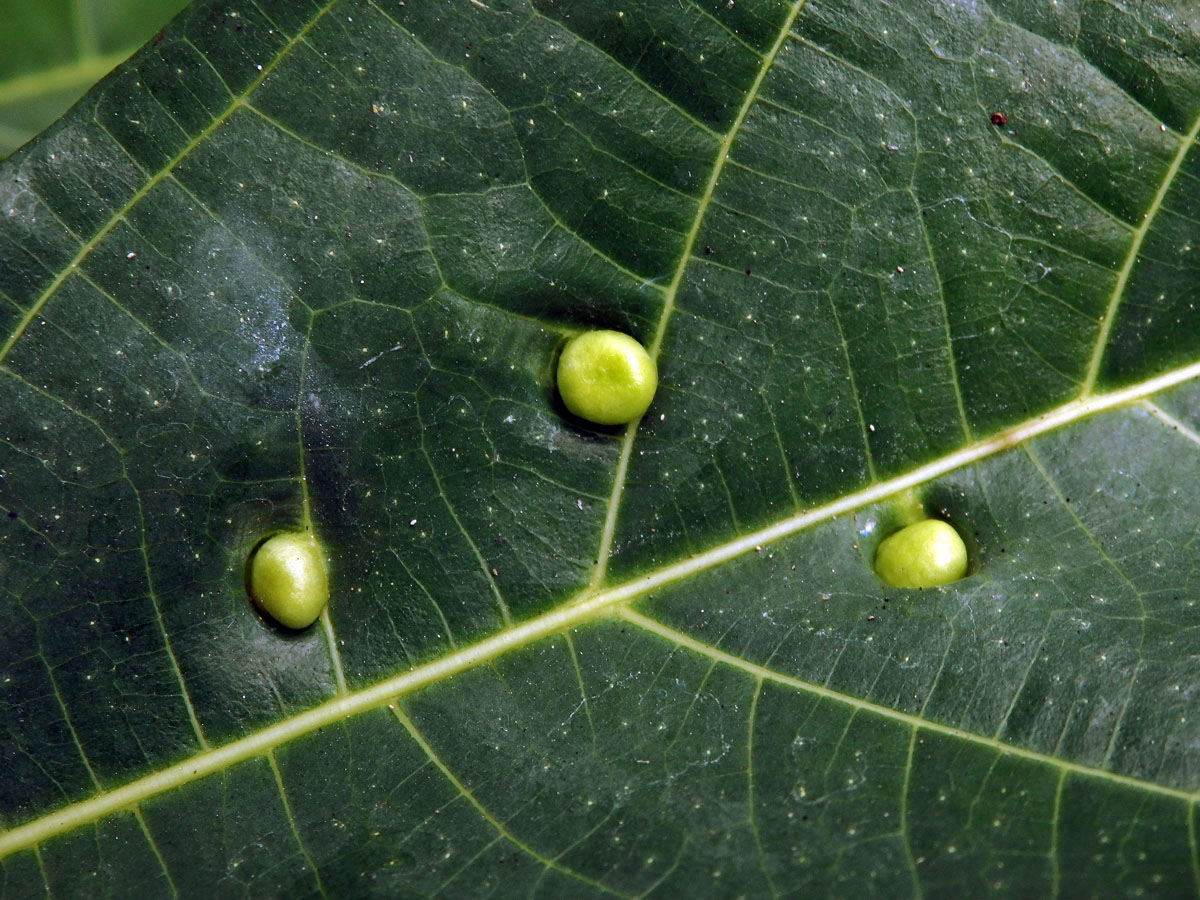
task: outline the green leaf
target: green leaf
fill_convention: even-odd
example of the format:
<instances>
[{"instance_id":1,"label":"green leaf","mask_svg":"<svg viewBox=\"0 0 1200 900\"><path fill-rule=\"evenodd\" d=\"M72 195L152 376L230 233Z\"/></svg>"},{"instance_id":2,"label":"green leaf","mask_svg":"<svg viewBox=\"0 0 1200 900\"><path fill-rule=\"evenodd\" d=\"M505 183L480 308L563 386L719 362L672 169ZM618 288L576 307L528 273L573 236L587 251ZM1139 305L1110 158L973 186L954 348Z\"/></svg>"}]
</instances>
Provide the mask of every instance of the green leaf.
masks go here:
<instances>
[{"instance_id":1,"label":"green leaf","mask_svg":"<svg viewBox=\"0 0 1200 900\"><path fill-rule=\"evenodd\" d=\"M120 64L186 4L186 0L6 0L4 11L5 27L0 32L0 159L4 158L56 119L96 81Z\"/></svg>"},{"instance_id":2,"label":"green leaf","mask_svg":"<svg viewBox=\"0 0 1200 900\"><path fill-rule=\"evenodd\" d=\"M1200 890L1195 801L1200 782L1200 575L1200 311L1196 307L1200 228L1200 35L1188 4L858 2L510 0L199 4L0 170L1 410L0 861L4 896L926 896L1188 896ZM629 332L653 352L661 385L647 416L626 430L591 427L565 413L552 384L557 353L570 335L595 326ZM330 557L331 605L312 629L286 633L260 616L246 595L246 556L267 534L311 527ZM941 589L887 589L873 572L874 549L915 507L958 528L972 557L968 577Z\"/></svg>"}]
</instances>

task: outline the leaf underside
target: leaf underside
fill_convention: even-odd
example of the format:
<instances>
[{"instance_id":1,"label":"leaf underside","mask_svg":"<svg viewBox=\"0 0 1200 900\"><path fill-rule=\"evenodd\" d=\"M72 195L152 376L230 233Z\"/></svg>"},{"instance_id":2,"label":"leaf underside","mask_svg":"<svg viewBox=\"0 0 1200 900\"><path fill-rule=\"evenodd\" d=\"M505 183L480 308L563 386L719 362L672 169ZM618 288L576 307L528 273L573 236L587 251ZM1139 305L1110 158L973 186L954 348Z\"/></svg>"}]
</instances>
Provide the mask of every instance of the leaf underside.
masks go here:
<instances>
[{"instance_id":1,"label":"leaf underside","mask_svg":"<svg viewBox=\"0 0 1200 900\"><path fill-rule=\"evenodd\" d=\"M1199 787L1200 375L1200 22L1184 3L693 0L328 3L199 4L0 169L0 772L0 895L31 896L887 896L1185 896L1200 891L1195 800ZM630 332L655 353L662 381L649 413L628 430L592 427L567 415L554 391L553 366L566 337L593 326ZM311 526L330 553L333 600L319 624L295 634L264 621L245 596L245 556L267 533ZM886 589L871 569L875 547L899 522L895 495L908 490L967 539L970 575L941 590Z\"/></svg>"}]
</instances>

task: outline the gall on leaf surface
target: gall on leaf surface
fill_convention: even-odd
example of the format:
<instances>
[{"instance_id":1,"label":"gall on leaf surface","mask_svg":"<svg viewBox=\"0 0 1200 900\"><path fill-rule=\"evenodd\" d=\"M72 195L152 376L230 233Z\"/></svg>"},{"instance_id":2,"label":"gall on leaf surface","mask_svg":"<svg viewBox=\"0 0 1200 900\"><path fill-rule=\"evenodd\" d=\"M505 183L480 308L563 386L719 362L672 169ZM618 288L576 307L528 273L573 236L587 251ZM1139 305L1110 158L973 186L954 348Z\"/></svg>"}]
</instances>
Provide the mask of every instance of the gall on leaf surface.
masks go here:
<instances>
[{"instance_id":1,"label":"gall on leaf surface","mask_svg":"<svg viewBox=\"0 0 1200 900\"><path fill-rule=\"evenodd\" d=\"M417 3L196 3L55 125L0 165L0 559L1 859L10 896L209 896L215 883L255 896L500 892L515 896L776 896L801 883L812 895L962 897L1195 894L1199 718L1192 661L1199 652L1200 312L1197 308L1200 51L1185 2L955 4L747 0L678 4L560 0ZM658 394L634 433L613 435L562 415L552 365L567 336L598 327L640 336L659 369ZM255 540L312 521L334 572L328 620L295 634L271 627L246 600L243 563ZM945 588L899 597L872 570L892 496L912 488L966 539L973 571Z\"/></svg>"}]
</instances>

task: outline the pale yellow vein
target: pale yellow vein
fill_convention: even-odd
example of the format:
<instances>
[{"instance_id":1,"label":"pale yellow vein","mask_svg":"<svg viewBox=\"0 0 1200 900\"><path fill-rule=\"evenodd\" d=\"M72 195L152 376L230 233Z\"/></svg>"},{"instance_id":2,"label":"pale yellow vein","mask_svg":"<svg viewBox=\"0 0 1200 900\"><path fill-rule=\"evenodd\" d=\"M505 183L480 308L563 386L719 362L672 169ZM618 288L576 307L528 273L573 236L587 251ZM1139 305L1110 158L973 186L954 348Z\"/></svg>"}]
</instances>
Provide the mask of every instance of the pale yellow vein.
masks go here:
<instances>
[{"instance_id":1,"label":"pale yellow vein","mask_svg":"<svg viewBox=\"0 0 1200 900\"><path fill-rule=\"evenodd\" d=\"M547 869L556 871L568 878L587 884L607 894L621 897L625 895L560 863L555 859L544 855L518 837L503 823L492 814L442 760L408 716L399 708L392 706L391 711L413 740L459 795L463 797L495 831L501 837Z\"/></svg>"},{"instance_id":2,"label":"pale yellow vein","mask_svg":"<svg viewBox=\"0 0 1200 900\"><path fill-rule=\"evenodd\" d=\"M1113 324L1127 285L1140 253L1142 245L1158 213L1169 190L1182 166L1184 160L1200 134L1200 117L1182 139L1175 155L1164 176L1163 180L1139 226L1132 236L1129 249L1117 278L1105 313L1103 317L1083 384L1080 396L1086 398L1093 392Z\"/></svg>"},{"instance_id":3,"label":"pale yellow vein","mask_svg":"<svg viewBox=\"0 0 1200 900\"><path fill-rule=\"evenodd\" d=\"M1143 400L1140 405L1144 407L1152 415L1188 441L1200 445L1200 434L1192 428L1151 401Z\"/></svg>"},{"instance_id":4,"label":"pale yellow vein","mask_svg":"<svg viewBox=\"0 0 1200 900\"><path fill-rule=\"evenodd\" d=\"M796 0L781 28L773 45L764 57L757 73L730 127L720 142L712 169L680 252L680 257L670 283L664 294L663 305L652 342L647 351L657 364L667 328L675 307L676 298L707 212L728 159L731 148L761 90L762 85L806 0ZM623 437L621 451L605 516L590 587L595 590L604 582L633 447L641 419L628 424Z\"/></svg>"},{"instance_id":5,"label":"pale yellow vein","mask_svg":"<svg viewBox=\"0 0 1200 900\"><path fill-rule=\"evenodd\" d=\"M1045 765L1055 770L1104 781L1192 803L1196 793L1072 762L908 713L899 711L771 670L733 655L676 630L629 608L619 611L620 618L675 645L744 672L748 675L846 706L856 711L873 714L930 733L953 738L975 745L988 748L997 754L1011 756Z\"/></svg>"},{"instance_id":6,"label":"pale yellow vein","mask_svg":"<svg viewBox=\"0 0 1200 900\"><path fill-rule=\"evenodd\" d=\"M275 747L491 661L537 641L607 615L629 601L698 574L781 539L1003 451L1035 437L1095 414L1137 401L1200 375L1200 363L1194 363L1121 390L1071 402L923 466L809 511L788 517L770 526L594 594L586 593L548 612L506 628L491 637L410 670L333 699L221 747L205 751L112 790L57 809L0 834L0 858L183 785L268 753ZM992 746L1014 755L1045 760L1054 765L1070 764L921 718L885 709L883 713L933 731ZM1158 793L1187 798L1189 793L1108 773L1110 780ZM760 667L746 670L777 682L780 675ZM871 705L829 692L833 696L866 709ZM729 655L730 660L744 667L752 665ZM1081 772L1092 773L1085 767L1074 767Z\"/></svg>"},{"instance_id":7,"label":"pale yellow vein","mask_svg":"<svg viewBox=\"0 0 1200 900\"><path fill-rule=\"evenodd\" d=\"M312 537L316 536L307 471L307 457L304 439L304 423L301 411L303 407L308 355L312 335L313 319L310 315L304 339L305 343L301 355L295 411L295 421L298 456L298 479L301 493L302 509L301 513L303 530ZM342 696L348 693L348 686L328 603L321 611L319 619L329 652L337 693Z\"/></svg>"},{"instance_id":8,"label":"pale yellow vein","mask_svg":"<svg viewBox=\"0 0 1200 900\"><path fill-rule=\"evenodd\" d=\"M195 149L219 129L240 106L245 97L249 96L275 69L287 55L339 0L329 0L299 31L282 46L276 56L267 62L239 96L233 97L227 107L219 114L143 185L135 191L121 208L108 219L60 271L24 314L0 349L0 364L4 361L15 344L66 280L125 216L184 159Z\"/></svg>"}]
</instances>

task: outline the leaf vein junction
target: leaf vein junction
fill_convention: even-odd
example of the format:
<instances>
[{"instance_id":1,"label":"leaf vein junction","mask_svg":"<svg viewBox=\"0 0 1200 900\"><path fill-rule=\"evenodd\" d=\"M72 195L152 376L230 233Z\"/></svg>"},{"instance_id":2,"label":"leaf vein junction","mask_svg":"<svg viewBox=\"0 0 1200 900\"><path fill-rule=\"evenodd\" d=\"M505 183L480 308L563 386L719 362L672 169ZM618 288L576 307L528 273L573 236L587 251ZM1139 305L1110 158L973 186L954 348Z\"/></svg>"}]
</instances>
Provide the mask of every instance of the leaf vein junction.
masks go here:
<instances>
[{"instance_id":1,"label":"leaf vein junction","mask_svg":"<svg viewBox=\"0 0 1200 900\"><path fill-rule=\"evenodd\" d=\"M770 670L704 643L626 607L618 612L620 618L671 643L742 671L751 676L853 707L858 711L870 713L910 725L915 730L923 730L989 747L998 754L1010 755L1049 766L1062 772L1105 780L1192 803L1197 799L1197 793L1170 787L1072 762L949 726L882 706Z\"/></svg>"},{"instance_id":2,"label":"leaf vein junction","mask_svg":"<svg viewBox=\"0 0 1200 900\"><path fill-rule=\"evenodd\" d=\"M665 292L662 309L653 339L648 349L651 358L658 361L666 330L674 310L677 295L708 209L712 201L721 175L729 158L730 149L758 96L765 78L781 49L806 0L796 0L781 27L774 44L764 57L758 72L731 126L719 145L713 168L697 207L695 216L681 248L679 261L670 283ZM593 575L589 585L594 589L604 582L616 527L616 522L640 419L629 424L623 436L621 454L615 473Z\"/></svg>"},{"instance_id":3,"label":"leaf vein junction","mask_svg":"<svg viewBox=\"0 0 1200 900\"><path fill-rule=\"evenodd\" d=\"M393 707L391 711L413 740L459 795L470 804L498 835L545 868L554 870L574 880L580 881L605 893L620 897L627 896L560 863L556 860L545 856L516 836L479 801L437 754L408 716L397 707Z\"/></svg>"},{"instance_id":4,"label":"leaf vein junction","mask_svg":"<svg viewBox=\"0 0 1200 900\"><path fill-rule=\"evenodd\" d=\"M260 72L249 84L241 96L236 96L225 109L218 115L143 185L133 193L123 206L113 214L79 250L70 262L66 264L24 314L0 349L0 364L4 361L17 341L66 280L125 216L156 186L168 176L180 162L222 126L247 97L267 78L304 36L339 0L331 0L315 12L310 20L290 39L282 46L276 56L263 66Z\"/></svg>"},{"instance_id":5,"label":"leaf vein junction","mask_svg":"<svg viewBox=\"0 0 1200 900\"><path fill-rule=\"evenodd\" d=\"M1132 403L1200 376L1200 363L1194 363L1127 388L1074 401L899 476L875 484L820 507L783 518L772 525L599 592L588 594L428 663L328 701L226 745L200 753L114 789L61 807L0 834L0 859L48 839L247 760L263 756L275 748L324 727L395 701L403 696L548 637L615 613L649 629L668 632L678 646L716 656L718 660L776 683L782 683L900 721L1012 755L1167 796L1194 801L1200 794L1067 762L986 737L841 695L830 688L802 683L672 632L652 620L619 607L664 586L679 582L796 533L1011 448L1080 419Z\"/></svg>"},{"instance_id":6,"label":"leaf vein junction","mask_svg":"<svg viewBox=\"0 0 1200 900\"><path fill-rule=\"evenodd\" d=\"M1143 243L1158 213L1169 190L1180 171L1184 160L1200 134L1200 116L1187 134L1180 141L1179 148L1140 225L1134 233L1125 259L1118 276L1099 330L1080 396L1085 397L1091 395L1094 390L1105 351L1115 318Z\"/></svg>"}]
</instances>

